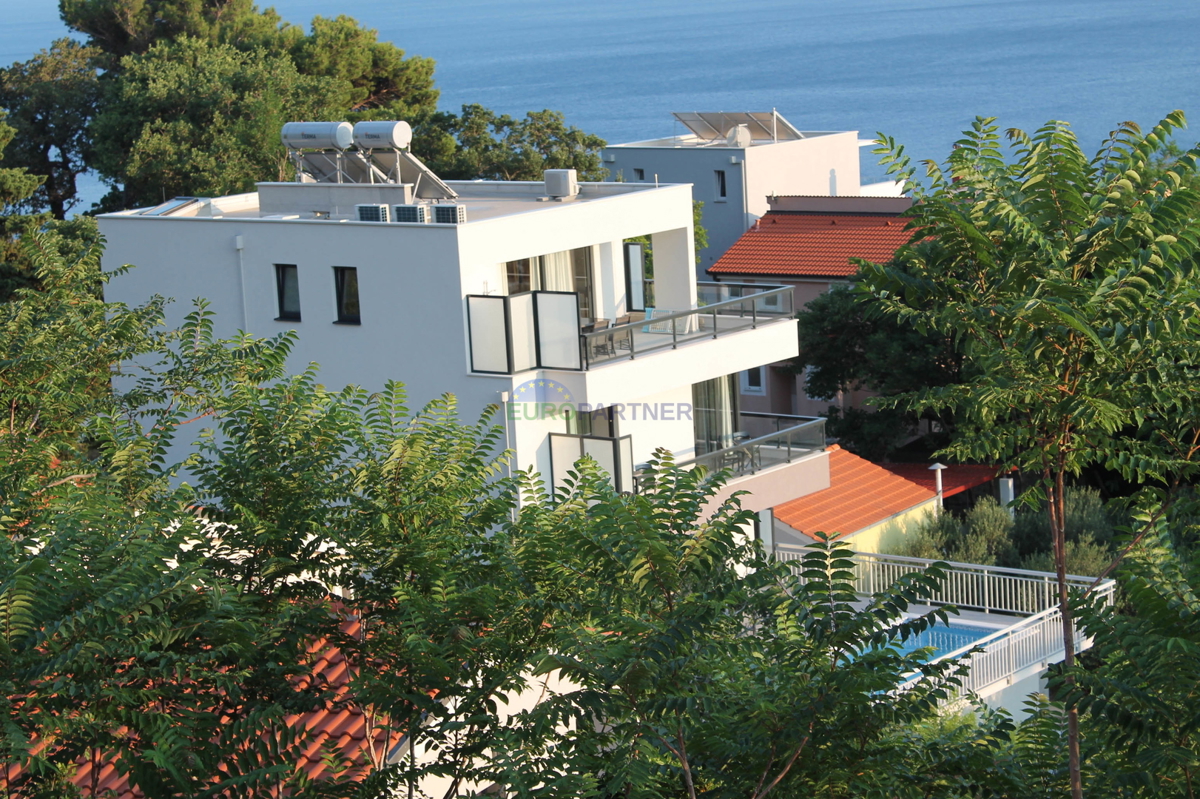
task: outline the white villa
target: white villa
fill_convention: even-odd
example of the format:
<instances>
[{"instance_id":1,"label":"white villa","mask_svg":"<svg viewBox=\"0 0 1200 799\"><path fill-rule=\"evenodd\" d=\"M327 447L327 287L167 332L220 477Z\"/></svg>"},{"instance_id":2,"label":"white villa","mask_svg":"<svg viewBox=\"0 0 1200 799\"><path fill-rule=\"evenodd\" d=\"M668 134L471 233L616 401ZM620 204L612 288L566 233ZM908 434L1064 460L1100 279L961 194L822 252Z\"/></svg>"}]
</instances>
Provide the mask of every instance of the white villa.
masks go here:
<instances>
[{"instance_id":1,"label":"white villa","mask_svg":"<svg viewBox=\"0 0 1200 799\"><path fill-rule=\"evenodd\" d=\"M208 298L221 336L241 330L262 337L293 328L300 335L289 365L296 372L317 361L322 381L333 389L352 383L377 391L390 378L405 382L415 407L448 391L455 394L466 419L500 403L517 468L534 468L553 486L584 452L606 467L620 490L633 491L636 470L661 446L677 458L731 468L737 475L728 490L751 490L756 512L830 484L822 419L738 412L738 373L797 354L791 288L696 281L690 186L686 184L578 183L570 170L548 170L544 182L442 181L409 153L406 123L290 123L283 132L298 171L294 183L259 183L254 193L214 198L176 198L159 206L102 215L98 224L107 240L104 267L137 266L108 284L108 299L134 304L155 293L178 300L168 310L170 324L179 324L194 297ZM646 307L640 250L625 241L645 234L653 243L655 308Z\"/></svg>"}]
</instances>

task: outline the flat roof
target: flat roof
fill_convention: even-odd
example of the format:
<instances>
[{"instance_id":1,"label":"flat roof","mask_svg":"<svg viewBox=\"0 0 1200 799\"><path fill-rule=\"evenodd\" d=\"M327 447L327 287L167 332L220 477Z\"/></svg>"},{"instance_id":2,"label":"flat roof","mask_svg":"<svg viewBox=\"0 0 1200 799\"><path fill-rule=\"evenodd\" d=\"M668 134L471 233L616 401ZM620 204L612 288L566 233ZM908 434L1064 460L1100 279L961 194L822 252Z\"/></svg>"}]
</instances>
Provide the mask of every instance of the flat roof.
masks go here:
<instances>
[{"instance_id":1,"label":"flat roof","mask_svg":"<svg viewBox=\"0 0 1200 799\"><path fill-rule=\"evenodd\" d=\"M460 205L466 207L466 223L578 204L585 204L630 194L667 190L691 184L659 184L608 182L580 183L578 196L557 200L547 196L544 181L482 181L445 181L458 195L457 199L432 202L412 200L412 186L407 184L376 184L273 182L258 183L256 192L211 198L174 198L154 207L128 210L101 215L107 217L259 219L282 221L317 221L358 222L356 204L397 204Z\"/></svg>"},{"instance_id":2,"label":"flat roof","mask_svg":"<svg viewBox=\"0 0 1200 799\"><path fill-rule=\"evenodd\" d=\"M680 135L609 145L603 149L642 148L699 148L722 149L746 149L746 147L734 145L724 138L706 138L689 133ZM857 136L857 131L797 131L799 136L785 140L782 136L777 140L769 139L753 139L748 146L753 147L769 146L779 144L795 144L805 140L843 133L853 133Z\"/></svg>"}]
</instances>

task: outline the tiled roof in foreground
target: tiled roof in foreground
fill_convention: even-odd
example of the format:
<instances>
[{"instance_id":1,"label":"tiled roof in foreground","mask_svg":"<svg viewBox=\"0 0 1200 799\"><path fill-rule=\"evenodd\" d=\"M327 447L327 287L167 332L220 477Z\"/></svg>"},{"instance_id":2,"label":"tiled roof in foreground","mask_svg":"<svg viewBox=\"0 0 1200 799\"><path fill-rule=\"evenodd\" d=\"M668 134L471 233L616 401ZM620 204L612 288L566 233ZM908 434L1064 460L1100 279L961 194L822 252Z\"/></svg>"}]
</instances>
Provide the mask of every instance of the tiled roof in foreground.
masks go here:
<instances>
[{"instance_id":1,"label":"tiled roof in foreground","mask_svg":"<svg viewBox=\"0 0 1200 799\"><path fill-rule=\"evenodd\" d=\"M911 232L905 230L906 219L897 215L883 214L840 214L769 212L755 223L707 272L714 275L765 275L844 278L855 274L857 268L850 259L859 258L875 262L885 262L910 239Z\"/></svg>"},{"instance_id":2,"label":"tiled roof in foreground","mask_svg":"<svg viewBox=\"0 0 1200 799\"><path fill-rule=\"evenodd\" d=\"M774 507L774 517L811 539L819 532L842 536L854 534L936 498L936 493L849 452L836 445L829 446L830 487Z\"/></svg>"},{"instance_id":3,"label":"tiled roof in foreground","mask_svg":"<svg viewBox=\"0 0 1200 799\"><path fill-rule=\"evenodd\" d=\"M311 739L295 765L315 781L327 777L330 764L326 754L332 752L346 769L340 778L359 781L371 773L377 763L385 762L388 755L400 742L401 736L373 725L363 709L345 702L351 676L349 664L340 650L322 638L310 645L309 652L317 656L312 674L334 689L334 696L326 708L287 717L289 726L302 726L311 732ZM92 793L93 776L91 764L82 758L70 782L81 791L82 796L109 799L145 799L145 794L131 787L128 778L120 773L112 759L101 762L96 780L96 794ZM359 621L351 620L343 624L343 632L353 638L361 633ZM8 766L7 780L11 782L20 777L20 766Z\"/></svg>"}]
</instances>

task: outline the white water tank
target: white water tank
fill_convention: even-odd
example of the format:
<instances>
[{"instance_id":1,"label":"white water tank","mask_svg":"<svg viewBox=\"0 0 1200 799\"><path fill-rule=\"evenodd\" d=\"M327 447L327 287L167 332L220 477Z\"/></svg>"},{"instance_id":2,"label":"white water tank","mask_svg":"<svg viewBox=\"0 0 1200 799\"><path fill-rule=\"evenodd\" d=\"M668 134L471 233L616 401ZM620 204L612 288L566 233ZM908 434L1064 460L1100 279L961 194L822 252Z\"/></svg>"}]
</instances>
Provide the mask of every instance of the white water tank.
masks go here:
<instances>
[{"instance_id":1,"label":"white water tank","mask_svg":"<svg viewBox=\"0 0 1200 799\"><path fill-rule=\"evenodd\" d=\"M307 149L329 149L344 150L349 148L353 141L353 127L347 122L289 122L284 125L281 131L281 138L284 146L294 150Z\"/></svg>"},{"instance_id":2,"label":"white water tank","mask_svg":"<svg viewBox=\"0 0 1200 799\"><path fill-rule=\"evenodd\" d=\"M353 127L353 143L361 149L406 149L411 142L412 132L410 125L403 121L365 121L356 123Z\"/></svg>"},{"instance_id":3,"label":"white water tank","mask_svg":"<svg viewBox=\"0 0 1200 799\"><path fill-rule=\"evenodd\" d=\"M731 128L727 135L727 145L731 147L740 148L747 148L752 145L753 137L748 125L740 124Z\"/></svg>"}]
</instances>

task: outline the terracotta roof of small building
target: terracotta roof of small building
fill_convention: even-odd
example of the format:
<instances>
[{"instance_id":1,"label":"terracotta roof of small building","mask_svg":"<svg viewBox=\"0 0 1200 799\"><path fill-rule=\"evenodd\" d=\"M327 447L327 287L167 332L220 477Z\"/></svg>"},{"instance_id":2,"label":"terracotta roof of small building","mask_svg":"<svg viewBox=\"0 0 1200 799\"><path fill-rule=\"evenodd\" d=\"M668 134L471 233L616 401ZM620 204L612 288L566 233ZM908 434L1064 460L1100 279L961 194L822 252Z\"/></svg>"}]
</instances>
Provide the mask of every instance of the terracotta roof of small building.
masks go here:
<instances>
[{"instance_id":1,"label":"terracotta roof of small building","mask_svg":"<svg viewBox=\"0 0 1200 799\"><path fill-rule=\"evenodd\" d=\"M968 465L950 465L942 471L943 497L949 497L988 482L997 477L998 470L996 466L966 464ZM936 491L936 480L934 472L929 469L930 464L920 463L884 463L879 466L895 474L932 491Z\"/></svg>"},{"instance_id":2,"label":"terracotta roof of small building","mask_svg":"<svg viewBox=\"0 0 1200 799\"><path fill-rule=\"evenodd\" d=\"M911 231L906 231L907 219L889 214L839 214L770 212L761 218L707 271L711 274L748 275L753 274L787 276L844 278L856 274L857 268L850 259L859 258L875 262L885 262L910 239Z\"/></svg>"},{"instance_id":3,"label":"terracotta roof of small building","mask_svg":"<svg viewBox=\"0 0 1200 799\"><path fill-rule=\"evenodd\" d=\"M343 780L360 781L370 774L377 762L384 762L389 754L402 740L402 735L370 724L364 709L345 701L349 689L350 667L343 653L323 638L309 645L309 652L318 655L310 676L300 679L300 687L315 677L334 689L334 695L323 709L287 716L288 726L301 726L310 731L311 737L296 765L313 780L328 778L330 765L346 768L338 777ZM100 764L95 796L113 799L144 799L145 794L130 785L128 777L119 772L114 761L110 759ZM86 796L92 796L92 764L82 757L71 781ZM361 626L357 620L349 620L342 625L343 632L352 637L360 634ZM12 783L22 773L19 765L8 766L7 780ZM334 754L333 762L326 756Z\"/></svg>"},{"instance_id":4,"label":"terracotta roof of small building","mask_svg":"<svg viewBox=\"0 0 1200 799\"><path fill-rule=\"evenodd\" d=\"M936 498L936 493L835 445L829 446L830 487L774 507L774 517L812 539L819 532L841 537L854 534Z\"/></svg>"}]
</instances>

